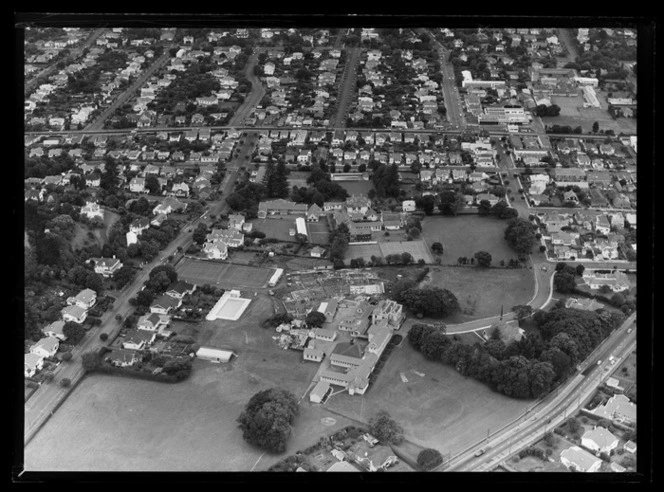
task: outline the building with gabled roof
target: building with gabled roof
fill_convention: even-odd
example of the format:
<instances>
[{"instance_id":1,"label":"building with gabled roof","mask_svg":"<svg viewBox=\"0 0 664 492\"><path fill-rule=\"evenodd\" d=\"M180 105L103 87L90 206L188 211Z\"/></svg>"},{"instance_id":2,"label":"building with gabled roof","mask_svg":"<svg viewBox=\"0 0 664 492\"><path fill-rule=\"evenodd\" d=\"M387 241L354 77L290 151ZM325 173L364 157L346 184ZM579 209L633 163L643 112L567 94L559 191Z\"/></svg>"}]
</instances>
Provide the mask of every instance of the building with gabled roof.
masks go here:
<instances>
[{"instance_id":1,"label":"building with gabled roof","mask_svg":"<svg viewBox=\"0 0 664 492\"><path fill-rule=\"evenodd\" d=\"M581 439L581 445L594 452L609 453L618 447L619 439L608 430L600 426L596 426L594 429L585 431Z\"/></svg>"},{"instance_id":2,"label":"building with gabled roof","mask_svg":"<svg viewBox=\"0 0 664 492\"><path fill-rule=\"evenodd\" d=\"M580 472L598 472L601 465L602 460L589 453L578 446L573 446L562 451L560 455L561 461L568 469Z\"/></svg>"}]
</instances>

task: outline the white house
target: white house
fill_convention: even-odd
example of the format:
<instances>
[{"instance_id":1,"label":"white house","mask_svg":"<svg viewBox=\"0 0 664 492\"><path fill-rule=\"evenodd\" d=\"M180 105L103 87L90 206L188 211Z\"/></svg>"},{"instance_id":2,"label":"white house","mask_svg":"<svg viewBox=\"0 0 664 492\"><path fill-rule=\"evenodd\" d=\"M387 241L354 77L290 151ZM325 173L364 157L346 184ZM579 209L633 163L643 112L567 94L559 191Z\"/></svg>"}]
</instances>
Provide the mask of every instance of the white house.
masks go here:
<instances>
[{"instance_id":1,"label":"white house","mask_svg":"<svg viewBox=\"0 0 664 492\"><path fill-rule=\"evenodd\" d=\"M155 341L156 333L145 330L139 330L137 329L128 331L127 335L121 344L122 348L134 350L142 350L150 345Z\"/></svg>"},{"instance_id":2,"label":"white house","mask_svg":"<svg viewBox=\"0 0 664 492\"><path fill-rule=\"evenodd\" d=\"M121 268L124 267L122 263L119 259L115 258L93 258L94 266L95 273L99 274L105 277L111 276Z\"/></svg>"},{"instance_id":3,"label":"white house","mask_svg":"<svg viewBox=\"0 0 664 492\"><path fill-rule=\"evenodd\" d=\"M72 321L81 324L84 322L87 317L87 310L84 309L77 305L71 305L66 307L61 310L62 318L65 322Z\"/></svg>"},{"instance_id":4,"label":"white house","mask_svg":"<svg viewBox=\"0 0 664 492\"><path fill-rule=\"evenodd\" d=\"M415 201L413 200L404 200L402 203L402 208L403 212L414 212L416 209Z\"/></svg>"},{"instance_id":5,"label":"white house","mask_svg":"<svg viewBox=\"0 0 664 492\"><path fill-rule=\"evenodd\" d=\"M170 316L153 313L149 313L138 319L137 326L138 330L153 331L160 331L167 327L171 320Z\"/></svg>"},{"instance_id":6,"label":"white house","mask_svg":"<svg viewBox=\"0 0 664 492\"><path fill-rule=\"evenodd\" d=\"M581 444L586 448L594 452L609 453L618 446L619 439L606 429L597 425L594 429L585 432L582 437Z\"/></svg>"},{"instance_id":7,"label":"white house","mask_svg":"<svg viewBox=\"0 0 664 492\"><path fill-rule=\"evenodd\" d=\"M597 472L601 466L602 460L589 453L578 446L573 446L561 452L560 457L562 463L569 469L581 472Z\"/></svg>"},{"instance_id":8,"label":"white house","mask_svg":"<svg viewBox=\"0 0 664 492\"><path fill-rule=\"evenodd\" d=\"M154 300L150 307L150 312L160 314L166 315L173 309L179 308L183 301L165 294Z\"/></svg>"},{"instance_id":9,"label":"white house","mask_svg":"<svg viewBox=\"0 0 664 492\"><path fill-rule=\"evenodd\" d=\"M75 297L70 297L66 300L68 305L75 305L85 310L90 309L96 302L97 295L95 291L91 289L84 289L78 293Z\"/></svg>"},{"instance_id":10,"label":"white house","mask_svg":"<svg viewBox=\"0 0 664 492\"><path fill-rule=\"evenodd\" d=\"M40 340L30 347L30 352L45 358L48 357L54 357L58 350L59 346L59 340L54 337L45 337Z\"/></svg>"},{"instance_id":11,"label":"white house","mask_svg":"<svg viewBox=\"0 0 664 492\"><path fill-rule=\"evenodd\" d=\"M228 257L228 247L226 243L221 239L216 239L210 242L206 242L203 247L203 253L205 253L208 259L217 259L226 260Z\"/></svg>"},{"instance_id":12,"label":"white house","mask_svg":"<svg viewBox=\"0 0 664 492\"><path fill-rule=\"evenodd\" d=\"M109 355L106 359L108 361L115 366L120 367L125 367L132 366L138 360L138 356L134 350L114 349Z\"/></svg>"},{"instance_id":13,"label":"white house","mask_svg":"<svg viewBox=\"0 0 664 492\"><path fill-rule=\"evenodd\" d=\"M86 205L82 207L80 213L87 216L89 219L98 218L103 220L104 216L104 210L100 207L98 203L94 202L86 202Z\"/></svg>"},{"instance_id":14,"label":"white house","mask_svg":"<svg viewBox=\"0 0 664 492\"><path fill-rule=\"evenodd\" d=\"M24 354L24 374L26 378L33 377L37 372L43 368L43 362L44 358L37 354L32 353Z\"/></svg>"},{"instance_id":15,"label":"white house","mask_svg":"<svg viewBox=\"0 0 664 492\"><path fill-rule=\"evenodd\" d=\"M53 322L47 326L43 330L44 334L49 337L54 337L62 341L66 341L67 337L63 334L63 329L65 322L62 320L58 320Z\"/></svg>"},{"instance_id":16,"label":"white house","mask_svg":"<svg viewBox=\"0 0 664 492\"><path fill-rule=\"evenodd\" d=\"M196 357L212 362L219 363L225 362L229 362L236 353L232 351L227 350L223 350L207 347L200 347L196 353Z\"/></svg>"}]
</instances>

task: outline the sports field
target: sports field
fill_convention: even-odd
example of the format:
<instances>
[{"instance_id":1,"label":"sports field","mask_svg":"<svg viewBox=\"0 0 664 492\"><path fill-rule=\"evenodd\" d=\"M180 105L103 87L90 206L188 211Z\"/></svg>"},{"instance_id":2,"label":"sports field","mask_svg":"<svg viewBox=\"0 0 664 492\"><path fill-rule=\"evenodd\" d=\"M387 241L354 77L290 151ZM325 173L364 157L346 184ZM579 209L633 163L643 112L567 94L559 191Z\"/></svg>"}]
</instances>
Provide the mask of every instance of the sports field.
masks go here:
<instances>
[{"instance_id":1,"label":"sports field","mask_svg":"<svg viewBox=\"0 0 664 492\"><path fill-rule=\"evenodd\" d=\"M272 269L259 268L255 267L222 263L185 258L178 265L176 270L180 279L200 285L208 284L213 285L217 285L223 288L245 288L252 289L265 287L270 277L274 273Z\"/></svg>"},{"instance_id":2,"label":"sports field","mask_svg":"<svg viewBox=\"0 0 664 492\"><path fill-rule=\"evenodd\" d=\"M346 259L363 258L367 261L371 259L371 256L383 257L393 254L401 254L408 251L413 257L415 262L423 258L426 263L432 263L433 260L428 248L424 241L407 241L391 242L379 242L376 244L354 244L349 246L346 255Z\"/></svg>"},{"instance_id":3,"label":"sports field","mask_svg":"<svg viewBox=\"0 0 664 492\"><path fill-rule=\"evenodd\" d=\"M532 401L512 399L494 392L486 386L472 379L463 377L453 368L440 363L427 360L405 341L391 354L375 381L364 396L334 395L325 406L346 416L366 422L380 410L385 410L403 427L406 438L424 447L437 449L444 455L456 453L486 437L487 433L496 430L521 414ZM405 376L406 382L401 378L401 374ZM401 335L406 335L402 328Z\"/></svg>"},{"instance_id":4,"label":"sports field","mask_svg":"<svg viewBox=\"0 0 664 492\"><path fill-rule=\"evenodd\" d=\"M297 217L301 217L303 215L288 215L281 218L275 218L255 219L251 221L253 225L253 230L256 230L265 233L267 238L273 238L280 241L291 242L295 242L295 236L290 236L289 231L291 229L296 229L295 220Z\"/></svg>"},{"instance_id":5,"label":"sports field","mask_svg":"<svg viewBox=\"0 0 664 492\"><path fill-rule=\"evenodd\" d=\"M570 97L560 97L552 96L551 103L558 105L561 109L560 115L556 117L543 117L542 120L545 125L559 125L563 126L568 125L572 127L582 126L584 133L592 131L592 124L597 121L601 129L605 130L612 129L616 134L621 132L630 133L636 132L636 119L628 118L621 118L615 119L608 113L608 104L606 98L607 94L602 91L596 90L597 99L601 103L599 108L591 107L583 108L584 101L582 96Z\"/></svg>"},{"instance_id":6,"label":"sports field","mask_svg":"<svg viewBox=\"0 0 664 492\"><path fill-rule=\"evenodd\" d=\"M457 264L459 257L472 258L477 251L488 251L492 256L492 264L497 266L502 259L506 263L511 259L517 259L517 254L509 246L504 237L504 232L508 222L490 217L482 217L475 215L462 215L455 217L443 217L439 216L425 217L422 222L422 236L430 248L434 242L440 242L443 246L442 264Z\"/></svg>"},{"instance_id":7,"label":"sports field","mask_svg":"<svg viewBox=\"0 0 664 492\"><path fill-rule=\"evenodd\" d=\"M302 362L302 352L280 349L272 338L277 333L260 327L260 322L273 314L271 297L260 295L254 298L239 322L231 323L220 320L181 324L178 333L192 334L200 345L234 350L239 356L228 364L212 364L206 361L194 360L194 369L189 379L175 384L170 384L104 375L88 375L29 444L25 452L25 469L32 471L193 471L264 471L279 460L317 442L321 435L331 433L354 422L308 403L308 397L303 400L284 454L271 455L244 442L236 420L251 397L259 391L276 386L292 392L299 398L306 395L319 364ZM321 419L331 416L337 421L331 426Z\"/></svg>"},{"instance_id":8,"label":"sports field","mask_svg":"<svg viewBox=\"0 0 664 492\"><path fill-rule=\"evenodd\" d=\"M367 196L370 190L374 188L373 182L369 181L334 181L346 190L349 195L362 195Z\"/></svg>"}]
</instances>

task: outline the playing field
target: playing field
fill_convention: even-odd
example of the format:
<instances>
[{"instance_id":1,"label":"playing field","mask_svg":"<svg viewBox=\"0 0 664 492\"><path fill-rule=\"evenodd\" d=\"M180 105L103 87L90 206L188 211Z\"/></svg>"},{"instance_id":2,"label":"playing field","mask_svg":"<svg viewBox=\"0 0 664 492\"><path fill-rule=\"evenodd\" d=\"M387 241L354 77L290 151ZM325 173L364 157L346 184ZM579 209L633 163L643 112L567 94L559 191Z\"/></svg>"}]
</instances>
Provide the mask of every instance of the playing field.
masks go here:
<instances>
[{"instance_id":1,"label":"playing field","mask_svg":"<svg viewBox=\"0 0 664 492\"><path fill-rule=\"evenodd\" d=\"M606 130L610 129L617 133L623 132L628 133L632 133L636 132L636 120L631 118L622 118L614 119L608 112L608 104L606 100L606 93L598 90L596 92L597 98L600 103L600 107L584 107L584 101L582 96L568 97L560 97L552 96L551 100L552 104L558 105L561 109L560 115L556 117L543 117L542 120L546 126L557 125L564 126L568 125L572 127L581 126L584 133L592 131L593 122L598 122L600 129Z\"/></svg>"},{"instance_id":2,"label":"playing field","mask_svg":"<svg viewBox=\"0 0 664 492\"><path fill-rule=\"evenodd\" d=\"M366 262L371 259L371 256L382 257L393 254L400 254L407 252L411 254L416 262L423 258L426 263L432 263L433 260L428 248L424 241L403 241L399 242L380 242L376 244L353 244L349 246L345 256L348 260L356 258L364 258Z\"/></svg>"},{"instance_id":3,"label":"playing field","mask_svg":"<svg viewBox=\"0 0 664 492\"><path fill-rule=\"evenodd\" d=\"M334 395L325 406L346 415L367 422L378 410L385 410L403 427L406 438L424 447L436 449L444 455L457 453L486 437L487 433L495 430L519 416L531 402L509 398L494 392L486 386L470 378L463 377L453 368L440 363L427 360L405 341L391 354L375 381L364 396ZM406 382L402 379L401 374L405 376Z\"/></svg>"},{"instance_id":4,"label":"playing field","mask_svg":"<svg viewBox=\"0 0 664 492\"><path fill-rule=\"evenodd\" d=\"M334 181L342 187L347 191L349 195L362 195L367 196L370 190L375 188L371 181Z\"/></svg>"},{"instance_id":5,"label":"playing field","mask_svg":"<svg viewBox=\"0 0 664 492\"><path fill-rule=\"evenodd\" d=\"M439 216L425 217L422 222L422 236L430 248L434 242L440 242L443 246L442 264L457 264L459 257L472 258L477 251L488 251L492 256L492 264L497 266L502 259L506 263L511 259L516 259L517 255L509 246L504 238L504 232L508 222L490 217L482 217L475 215L463 215L455 217L443 217Z\"/></svg>"},{"instance_id":6,"label":"playing field","mask_svg":"<svg viewBox=\"0 0 664 492\"><path fill-rule=\"evenodd\" d=\"M215 285L224 288L243 288L252 289L265 287L269 279L274 272L272 269L260 268L241 265L236 265L185 258L178 265L176 270L180 279L200 285L208 284Z\"/></svg>"},{"instance_id":7,"label":"playing field","mask_svg":"<svg viewBox=\"0 0 664 492\"><path fill-rule=\"evenodd\" d=\"M270 296L257 296L238 323L231 323L221 320L184 324L201 345L234 350L239 356L228 364L216 364L196 359L191 377L183 382L172 384L101 375L88 375L29 444L25 452L25 469L32 471L264 471L279 460L316 443L321 435L331 433L354 422L336 415L332 415L321 407L309 405L307 397L303 400L285 453L273 455L249 445L244 441L236 420L251 397L257 392L272 387L280 387L294 393L298 399L306 394L318 367L315 363L302 363L302 352L279 349L272 337L277 333L260 327L260 322L273 314ZM336 423L330 427L320 420L333 416ZM178 328L179 333L188 333Z\"/></svg>"},{"instance_id":8,"label":"playing field","mask_svg":"<svg viewBox=\"0 0 664 492\"><path fill-rule=\"evenodd\" d=\"M283 216L283 218L275 218L255 219L251 221L253 224L253 230L256 230L265 233L267 238L273 238L280 241L295 242L295 237L290 235L289 231L292 229L296 230L295 219L302 216L300 215L292 215L288 216Z\"/></svg>"}]
</instances>

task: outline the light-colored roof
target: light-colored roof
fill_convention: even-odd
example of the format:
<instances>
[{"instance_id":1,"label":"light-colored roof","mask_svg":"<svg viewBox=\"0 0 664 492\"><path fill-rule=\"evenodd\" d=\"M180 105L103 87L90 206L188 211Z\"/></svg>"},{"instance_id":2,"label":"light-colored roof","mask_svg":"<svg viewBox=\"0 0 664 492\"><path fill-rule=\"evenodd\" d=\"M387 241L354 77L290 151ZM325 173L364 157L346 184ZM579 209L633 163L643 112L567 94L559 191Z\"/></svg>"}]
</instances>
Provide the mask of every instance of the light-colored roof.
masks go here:
<instances>
[{"instance_id":1,"label":"light-colored roof","mask_svg":"<svg viewBox=\"0 0 664 492\"><path fill-rule=\"evenodd\" d=\"M46 337L41 339L32 346L30 350L40 347L49 352L55 349L59 346L59 340L54 337Z\"/></svg>"},{"instance_id":2,"label":"light-colored roof","mask_svg":"<svg viewBox=\"0 0 664 492\"><path fill-rule=\"evenodd\" d=\"M591 440L598 445L599 448L604 448L610 446L619 439L606 429L600 426L598 426L593 429L586 431L582 437L582 439L586 439Z\"/></svg>"},{"instance_id":3,"label":"light-colored roof","mask_svg":"<svg viewBox=\"0 0 664 492\"><path fill-rule=\"evenodd\" d=\"M561 452L561 459L565 458L568 460L578 468L582 470L587 470L593 466L597 462L601 460L590 453L577 446L573 446Z\"/></svg>"},{"instance_id":4,"label":"light-colored roof","mask_svg":"<svg viewBox=\"0 0 664 492\"><path fill-rule=\"evenodd\" d=\"M330 472L360 472L360 470L348 462L344 461L338 461L331 466L327 471Z\"/></svg>"}]
</instances>

